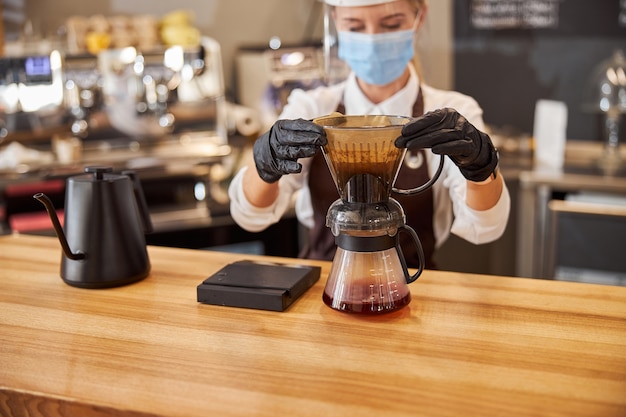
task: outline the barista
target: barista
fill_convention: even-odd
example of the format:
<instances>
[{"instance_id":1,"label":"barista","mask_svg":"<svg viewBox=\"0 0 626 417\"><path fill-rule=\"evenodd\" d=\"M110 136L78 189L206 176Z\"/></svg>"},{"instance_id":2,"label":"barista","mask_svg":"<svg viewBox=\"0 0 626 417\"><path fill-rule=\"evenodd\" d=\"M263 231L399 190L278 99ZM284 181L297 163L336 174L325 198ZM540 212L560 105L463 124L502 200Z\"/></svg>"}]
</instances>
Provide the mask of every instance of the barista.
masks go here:
<instances>
[{"instance_id":1,"label":"barista","mask_svg":"<svg viewBox=\"0 0 626 417\"><path fill-rule=\"evenodd\" d=\"M338 198L338 193L319 149L327 142L323 129L309 120L335 112L351 115L399 115L417 118L404 127L395 145L409 149L395 184L397 188L412 188L424 183L435 174L440 156L447 159L439 180L426 192L412 196L394 196L404 208L408 225L415 229L422 242L427 268L435 268L432 258L434 251L453 233L475 244L487 243L500 237L505 229L510 207L510 198L504 181L497 169L498 156L489 136L483 132L482 110L473 98L455 92L439 90L429 86L419 77L414 50L414 40L427 14L426 0L325 0L338 34L338 53L352 71L344 82L308 91L294 90L276 123L254 143L253 162L238 173L230 185L231 215L240 226L249 231L260 231L279 221L297 194L296 213L299 221L309 229L308 243L300 256L331 261L336 249L333 235L325 225L325 217L330 204ZM416 265L417 255L413 245L405 244L402 249L410 267Z\"/></svg>"}]
</instances>

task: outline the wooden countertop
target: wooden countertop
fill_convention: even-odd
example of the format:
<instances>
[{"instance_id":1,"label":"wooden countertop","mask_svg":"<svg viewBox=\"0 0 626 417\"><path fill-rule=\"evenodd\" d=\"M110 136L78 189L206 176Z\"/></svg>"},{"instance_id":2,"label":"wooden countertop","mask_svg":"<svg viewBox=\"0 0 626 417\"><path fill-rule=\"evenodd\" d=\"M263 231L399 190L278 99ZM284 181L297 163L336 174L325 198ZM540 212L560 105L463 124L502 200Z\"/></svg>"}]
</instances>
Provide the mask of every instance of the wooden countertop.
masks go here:
<instances>
[{"instance_id":1,"label":"wooden countertop","mask_svg":"<svg viewBox=\"0 0 626 417\"><path fill-rule=\"evenodd\" d=\"M322 279L284 313L204 305L196 302L196 285L229 262L253 256L150 246L151 275L139 283L114 289L90 290L69 287L59 277L60 247L55 238L13 235L0 237L0 415L35 416L129 416L152 415L175 416L384 416L626 416L626 288L620 287L432 271L427 271L410 287L414 298L409 307L393 314L368 318L336 312L323 304L321 297L330 263L297 261L322 266ZM295 262L273 257L278 262Z\"/></svg>"}]
</instances>

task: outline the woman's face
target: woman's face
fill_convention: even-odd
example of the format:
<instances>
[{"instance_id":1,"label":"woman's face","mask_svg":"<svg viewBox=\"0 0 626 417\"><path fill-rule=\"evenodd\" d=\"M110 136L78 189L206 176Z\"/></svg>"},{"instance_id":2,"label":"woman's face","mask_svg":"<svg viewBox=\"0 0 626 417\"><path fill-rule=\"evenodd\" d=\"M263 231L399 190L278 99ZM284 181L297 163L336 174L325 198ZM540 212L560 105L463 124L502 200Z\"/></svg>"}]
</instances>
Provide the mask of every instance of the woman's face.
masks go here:
<instances>
[{"instance_id":1,"label":"woman's face","mask_svg":"<svg viewBox=\"0 0 626 417\"><path fill-rule=\"evenodd\" d=\"M399 0L392 2L370 6L354 7L347 7L337 6L334 8L333 15L336 27L338 31L347 31L371 34L414 29L418 12L405 0Z\"/></svg>"}]
</instances>

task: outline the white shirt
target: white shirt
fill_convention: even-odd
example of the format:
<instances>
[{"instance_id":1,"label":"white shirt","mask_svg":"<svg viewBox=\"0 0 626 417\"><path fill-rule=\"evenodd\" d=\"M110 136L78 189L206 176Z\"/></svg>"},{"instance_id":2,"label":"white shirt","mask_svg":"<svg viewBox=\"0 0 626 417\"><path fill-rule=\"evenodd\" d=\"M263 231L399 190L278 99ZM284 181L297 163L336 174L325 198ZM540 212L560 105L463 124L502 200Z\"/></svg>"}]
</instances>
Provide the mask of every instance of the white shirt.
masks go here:
<instances>
[{"instance_id":1,"label":"white shirt","mask_svg":"<svg viewBox=\"0 0 626 417\"><path fill-rule=\"evenodd\" d=\"M433 225L437 247L441 246L451 232L475 244L487 243L500 237L505 229L510 209L510 197L506 184L496 205L489 210L479 211L470 208L465 204L466 181L457 166L446 157L443 172L433 187L434 201L434 212ZM413 106L420 87L419 79L410 65L411 75L408 84L393 96L376 105L366 98L360 89L353 73L345 82L329 87L322 87L308 91L296 89L291 93L279 119L311 119L327 115L335 111L342 100L348 115L362 115L367 114L412 116ZM307 182L311 158L298 160L304 166L301 173L282 176L279 182L279 196L273 205L263 208L255 207L248 202L243 192L242 179L246 166L236 175L229 187L231 217L245 230L258 232L279 221L282 216L292 203L294 194L297 198L295 205L297 217L304 226L311 227L313 223L313 214ZM482 110L473 98L456 92L440 90L421 84L425 112L447 107L454 108L479 130L484 131L484 123L482 119ZM430 176L434 176L440 156L427 151L427 159Z\"/></svg>"}]
</instances>

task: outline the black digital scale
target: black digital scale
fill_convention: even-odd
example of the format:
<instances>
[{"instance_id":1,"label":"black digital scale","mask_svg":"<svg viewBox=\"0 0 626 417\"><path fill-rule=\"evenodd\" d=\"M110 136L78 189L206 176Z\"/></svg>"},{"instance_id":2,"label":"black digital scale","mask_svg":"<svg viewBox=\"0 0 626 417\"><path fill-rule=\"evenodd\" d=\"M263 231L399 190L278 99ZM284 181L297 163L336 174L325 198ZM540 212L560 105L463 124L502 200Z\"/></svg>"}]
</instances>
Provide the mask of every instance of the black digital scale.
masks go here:
<instances>
[{"instance_id":1,"label":"black digital scale","mask_svg":"<svg viewBox=\"0 0 626 417\"><path fill-rule=\"evenodd\" d=\"M197 302L208 304L278 311L284 311L319 279L322 268L315 266L270 263L243 260L229 264L202 282L197 288Z\"/></svg>"}]
</instances>

